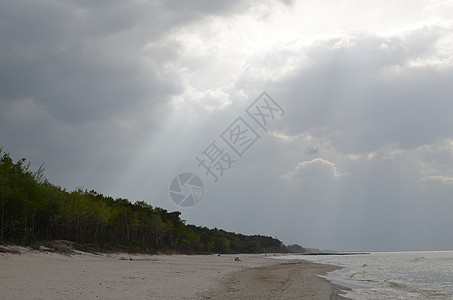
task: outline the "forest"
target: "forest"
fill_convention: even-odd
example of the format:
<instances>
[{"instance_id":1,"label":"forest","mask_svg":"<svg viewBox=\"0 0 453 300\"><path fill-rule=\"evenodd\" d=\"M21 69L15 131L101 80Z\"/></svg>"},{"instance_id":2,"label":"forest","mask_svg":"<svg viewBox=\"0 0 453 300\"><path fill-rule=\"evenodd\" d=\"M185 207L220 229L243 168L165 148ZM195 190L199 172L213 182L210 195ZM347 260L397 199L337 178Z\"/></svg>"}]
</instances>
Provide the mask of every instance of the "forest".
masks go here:
<instances>
[{"instance_id":1,"label":"forest","mask_svg":"<svg viewBox=\"0 0 453 300\"><path fill-rule=\"evenodd\" d=\"M171 212L158 207L154 207L143 201L132 203L126 199L105 196L95 191L88 191L81 188L71 191L51 184L44 174L43 164L37 171L30 170L30 164L24 158L14 162L10 155L0 148L0 245L10 245L37 246L53 240L65 240L73 242L82 250L93 251L118 251L155 253L160 252L173 253L254 253L289 252L290 250L278 239L261 235L250 236L226 231L217 228L213 229L186 224L180 217L181 213L177 211Z\"/></svg>"}]
</instances>

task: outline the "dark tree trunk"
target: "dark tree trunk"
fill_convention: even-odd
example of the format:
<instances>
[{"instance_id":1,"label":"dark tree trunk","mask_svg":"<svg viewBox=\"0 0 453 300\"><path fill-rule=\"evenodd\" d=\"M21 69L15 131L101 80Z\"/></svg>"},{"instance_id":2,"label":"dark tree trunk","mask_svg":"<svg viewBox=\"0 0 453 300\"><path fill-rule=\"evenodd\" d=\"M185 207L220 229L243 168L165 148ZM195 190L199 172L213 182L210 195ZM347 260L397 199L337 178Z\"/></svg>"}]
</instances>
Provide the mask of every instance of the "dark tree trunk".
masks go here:
<instances>
[{"instance_id":1,"label":"dark tree trunk","mask_svg":"<svg viewBox=\"0 0 453 300\"><path fill-rule=\"evenodd\" d=\"M5 202L3 199L2 204L1 220L0 237L0 244L3 244L3 239L4 235L3 237L4 231L4 212L5 206Z\"/></svg>"}]
</instances>

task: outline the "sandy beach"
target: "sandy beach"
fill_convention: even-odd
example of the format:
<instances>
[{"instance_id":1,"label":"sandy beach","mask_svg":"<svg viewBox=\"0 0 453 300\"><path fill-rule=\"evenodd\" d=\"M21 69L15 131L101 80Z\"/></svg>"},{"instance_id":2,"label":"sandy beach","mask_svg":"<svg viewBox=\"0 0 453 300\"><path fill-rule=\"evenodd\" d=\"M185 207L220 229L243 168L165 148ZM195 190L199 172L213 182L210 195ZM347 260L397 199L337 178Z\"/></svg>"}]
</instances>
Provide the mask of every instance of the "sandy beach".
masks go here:
<instances>
[{"instance_id":1,"label":"sandy beach","mask_svg":"<svg viewBox=\"0 0 453 300\"><path fill-rule=\"evenodd\" d=\"M218 288L209 292L204 294L204 299L291 299L347 299L340 295L342 290L346 288L335 285L324 279L320 278L314 275L321 275L340 268L333 266L313 263L305 261L291 261L264 267L249 269L233 273L223 280L223 284Z\"/></svg>"},{"instance_id":2,"label":"sandy beach","mask_svg":"<svg viewBox=\"0 0 453 300\"><path fill-rule=\"evenodd\" d=\"M342 299L336 295L340 288L325 280L315 276L336 269L336 267L303 261L276 260L262 254L250 255L240 255L241 261L234 261L235 255L153 255L103 254L97 255L79 252L70 256L29 250L24 250L21 255L0 253L0 299L7 299L278 299Z\"/></svg>"}]
</instances>

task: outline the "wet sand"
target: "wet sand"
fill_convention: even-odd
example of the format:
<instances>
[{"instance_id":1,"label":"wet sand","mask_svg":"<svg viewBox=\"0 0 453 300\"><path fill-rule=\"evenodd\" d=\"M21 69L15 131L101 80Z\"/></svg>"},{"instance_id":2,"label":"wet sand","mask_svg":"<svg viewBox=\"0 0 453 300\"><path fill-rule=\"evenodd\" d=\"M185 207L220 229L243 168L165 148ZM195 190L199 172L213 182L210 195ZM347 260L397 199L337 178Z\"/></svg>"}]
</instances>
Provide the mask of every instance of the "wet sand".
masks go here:
<instances>
[{"instance_id":1,"label":"wet sand","mask_svg":"<svg viewBox=\"0 0 453 300\"><path fill-rule=\"evenodd\" d=\"M292 261L264 267L249 269L231 274L224 279L222 286L217 289L204 294L204 299L220 300L221 299L311 299L315 300L328 299L347 299L341 296L342 287L335 285L324 279L315 275L323 275L331 271L339 269L338 267L304 261Z\"/></svg>"},{"instance_id":2,"label":"wet sand","mask_svg":"<svg viewBox=\"0 0 453 300\"><path fill-rule=\"evenodd\" d=\"M133 255L123 254L97 255L78 252L71 256L27 250L22 255L0 253L0 299L7 299L217 299L338 299L336 293L339 289L326 280L315 276L335 269L337 267L302 261L289 261L272 259L261 254L253 255L240 255L241 261L237 262L233 258L237 255Z\"/></svg>"}]
</instances>

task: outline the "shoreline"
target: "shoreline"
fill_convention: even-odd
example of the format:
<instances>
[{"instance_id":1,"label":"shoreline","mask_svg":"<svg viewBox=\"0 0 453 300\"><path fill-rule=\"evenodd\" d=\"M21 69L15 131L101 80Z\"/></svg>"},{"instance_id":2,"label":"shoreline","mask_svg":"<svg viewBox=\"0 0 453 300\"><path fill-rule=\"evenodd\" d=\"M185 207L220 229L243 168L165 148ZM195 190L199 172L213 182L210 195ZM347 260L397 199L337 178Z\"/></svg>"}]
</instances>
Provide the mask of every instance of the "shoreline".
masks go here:
<instances>
[{"instance_id":1,"label":"shoreline","mask_svg":"<svg viewBox=\"0 0 453 300\"><path fill-rule=\"evenodd\" d=\"M0 253L0 286L2 286L2 299L35 299L39 298L50 299L122 299L126 298L147 299L248 299L278 298L317 299L346 299L338 294L347 288L338 286L319 276L339 268L335 266L313 263L302 260L294 261L273 259L263 254L219 255L151 255L116 253L112 254L93 254L82 252L77 252L71 256L48 252L29 250L19 255ZM234 260L237 255L242 259L238 262Z\"/></svg>"},{"instance_id":2,"label":"shoreline","mask_svg":"<svg viewBox=\"0 0 453 300\"><path fill-rule=\"evenodd\" d=\"M333 283L328 280L316 275L324 275L330 272L342 268L337 266L324 264L315 263L303 260L296 261L286 261L268 266L248 269L233 273L222 280L221 286L202 295L202 299L218 300L225 299L311 299L315 300L330 299L349 299L342 294L351 289Z\"/></svg>"}]
</instances>

